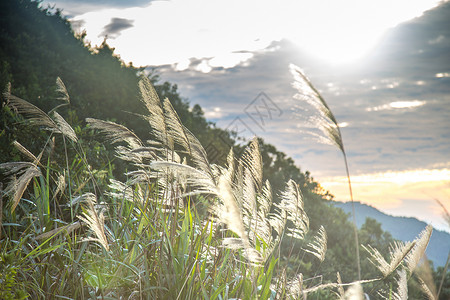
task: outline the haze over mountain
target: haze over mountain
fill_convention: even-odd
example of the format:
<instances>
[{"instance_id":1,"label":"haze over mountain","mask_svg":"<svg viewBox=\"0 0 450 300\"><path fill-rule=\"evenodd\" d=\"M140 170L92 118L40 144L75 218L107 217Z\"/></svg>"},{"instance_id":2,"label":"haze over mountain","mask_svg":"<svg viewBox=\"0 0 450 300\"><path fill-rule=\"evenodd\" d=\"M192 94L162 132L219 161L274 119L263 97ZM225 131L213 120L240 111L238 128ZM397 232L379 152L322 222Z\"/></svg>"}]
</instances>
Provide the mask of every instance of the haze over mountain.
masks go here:
<instances>
[{"instance_id":1,"label":"haze over mountain","mask_svg":"<svg viewBox=\"0 0 450 300\"><path fill-rule=\"evenodd\" d=\"M386 214L373 207L359 202L355 202L356 221L359 228L364 224L367 217L373 218L374 219L381 223L382 229L391 233L394 238L403 241L411 241L415 239L422 230L426 227L426 223L410 217L397 217ZM450 248L450 234L447 232L434 229L428 246L426 252L427 258L433 261L435 267L441 266L445 265ZM352 209L351 202L341 203L343 202L335 202L334 205L342 209L346 213L351 214Z\"/></svg>"}]
</instances>

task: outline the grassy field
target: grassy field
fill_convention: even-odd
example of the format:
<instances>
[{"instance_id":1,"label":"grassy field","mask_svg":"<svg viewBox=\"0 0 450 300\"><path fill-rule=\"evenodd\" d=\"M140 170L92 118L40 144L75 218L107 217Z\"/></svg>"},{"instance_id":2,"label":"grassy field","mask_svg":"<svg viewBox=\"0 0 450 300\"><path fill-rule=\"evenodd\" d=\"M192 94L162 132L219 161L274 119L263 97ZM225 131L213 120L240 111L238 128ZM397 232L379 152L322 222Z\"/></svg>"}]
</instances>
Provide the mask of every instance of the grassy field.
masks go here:
<instances>
[{"instance_id":1,"label":"grassy field","mask_svg":"<svg viewBox=\"0 0 450 300\"><path fill-rule=\"evenodd\" d=\"M319 264L327 258L327 234L324 228L308 238L309 220L304 208L302 194L297 184L290 179L275 202L270 183L263 180L261 157L257 138L252 141L240 157L236 157L231 149L225 166L210 164L203 146L181 122L168 99L160 100L147 78L140 81L141 100L147 110L145 115L134 116L147 121L154 140L142 141L132 130L113 122L86 118L91 129L98 133L98 138L114 146L117 157L128 165L124 182L114 179L111 168L93 169L90 163L92 151L78 137L78 129L71 127L57 111L71 100L61 80L57 81L61 104L47 113L26 101L6 93L9 109L18 113L35 128L39 128L44 141L41 153L31 153L18 142L14 145L22 153L23 161L0 164L5 180L0 204L2 233L0 244L0 299L199 299L315 299L363 299L363 291L373 299L406 299L407 283L424 252L432 231L429 225L414 242L392 244L390 257L386 259L374 247L366 246L374 265L379 271L379 277L343 283L337 269L335 282L312 281L303 277L301 267L294 276L286 270L291 257L313 256ZM288 256L280 255L281 242L291 246ZM55 153L55 143L64 145L62 153ZM433 293L424 282L424 288L432 298ZM293 247L295 241L301 241L301 247ZM345 155L341 139L339 146ZM315 275L320 279L320 268Z\"/></svg>"}]
</instances>

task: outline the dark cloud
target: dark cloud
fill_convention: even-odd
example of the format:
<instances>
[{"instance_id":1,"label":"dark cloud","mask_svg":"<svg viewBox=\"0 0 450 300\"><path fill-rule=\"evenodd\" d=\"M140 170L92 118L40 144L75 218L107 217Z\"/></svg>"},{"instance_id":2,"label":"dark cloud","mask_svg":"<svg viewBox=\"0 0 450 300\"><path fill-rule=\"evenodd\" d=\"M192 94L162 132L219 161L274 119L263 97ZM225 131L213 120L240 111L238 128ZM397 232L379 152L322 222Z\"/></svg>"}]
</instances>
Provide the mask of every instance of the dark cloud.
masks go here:
<instances>
[{"instance_id":1,"label":"dark cloud","mask_svg":"<svg viewBox=\"0 0 450 300\"><path fill-rule=\"evenodd\" d=\"M449 53L450 45L450 2L447 2L434 9L425 12L422 16L401 24L386 34L383 40L378 47L373 50L373 54L366 65L371 68L371 72L386 76L398 76L399 74L411 80L420 80L424 78L434 77L436 73L450 71L450 57Z\"/></svg>"},{"instance_id":2,"label":"dark cloud","mask_svg":"<svg viewBox=\"0 0 450 300\"><path fill-rule=\"evenodd\" d=\"M181 94L189 98L191 103L199 103L206 112L221 111L211 115L218 125L224 128L238 116L257 134L294 158L301 167L321 176L343 175L343 166L339 151L332 146L319 144L300 131L307 131L305 124L306 117L314 109L293 99L295 91L291 86L292 78L288 67L291 62L303 68L327 101L339 122L348 122L348 127L341 128L353 173L358 174L393 170L424 169L448 163L450 150L450 105L450 78L435 76L439 73L450 73L450 4L448 3L426 13L421 17L400 25L390 31L376 50L356 66L330 66L307 55L288 41L275 42L270 48L277 50L253 52L254 56L247 62L229 69L214 68L207 74L195 70L201 61L192 59L190 67L183 71L177 71L171 66L159 67L161 78L178 84ZM262 90L282 109L282 116L268 120L266 127L262 129L256 126L243 110ZM305 118L293 115L292 108L300 104ZM419 106L401 107L412 101L419 101Z\"/></svg>"},{"instance_id":3,"label":"dark cloud","mask_svg":"<svg viewBox=\"0 0 450 300\"><path fill-rule=\"evenodd\" d=\"M87 4L98 6L107 7L112 7L116 8L118 7L122 8L127 7L137 7L144 6L153 1L151 0L129 0L125 1L121 0L58 0L53 2L64 4L70 3Z\"/></svg>"},{"instance_id":4,"label":"dark cloud","mask_svg":"<svg viewBox=\"0 0 450 300\"><path fill-rule=\"evenodd\" d=\"M139 7L143 7L148 5L154 0L131 0L127 1L121 0L45 0L41 3L45 8L47 5L54 6L57 8L64 8L62 12L70 18L89 12L95 11L108 8L120 8Z\"/></svg>"},{"instance_id":5,"label":"dark cloud","mask_svg":"<svg viewBox=\"0 0 450 300\"><path fill-rule=\"evenodd\" d=\"M106 36L111 38L115 38L120 35L120 32L126 29L133 27L134 20L130 20L122 18L112 18L110 23L105 26L104 27L104 31L98 36Z\"/></svg>"}]
</instances>

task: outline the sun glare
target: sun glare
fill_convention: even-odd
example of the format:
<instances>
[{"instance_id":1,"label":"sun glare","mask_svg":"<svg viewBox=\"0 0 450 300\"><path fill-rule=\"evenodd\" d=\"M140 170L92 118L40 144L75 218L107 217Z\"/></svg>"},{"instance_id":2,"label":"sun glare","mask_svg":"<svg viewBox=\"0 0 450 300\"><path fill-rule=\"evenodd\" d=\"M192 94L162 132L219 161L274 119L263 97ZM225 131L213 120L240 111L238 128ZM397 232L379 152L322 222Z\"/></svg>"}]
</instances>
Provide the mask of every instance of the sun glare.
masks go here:
<instances>
[{"instance_id":1,"label":"sun glare","mask_svg":"<svg viewBox=\"0 0 450 300\"><path fill-rule=\"evenodd\" d=\"M230 67L246 62L251 57L249 53L267 48L272 42L287 39L319 59L333 63L353 62L362 57L376 44L385 30L401 22L419 15L425 10L435 6L438 1L414 1L400 0L395 2L384 0L375 2L348 0L332 1L321 0L313 1L305 1L289 0L278 3L271 1L209 1L195 0L189 1L174 0L170 1L153 1L149 6L141 8L132 7L123 9L106 9L75 16L73 20L82 24L81 30L87 29L87 38L95 45L101 43L104 37L105 27L114 18L120 18L132 21L133 26L123 31L108 41L125 61L132 61L136 65L176 64L191 58L202 59L211 59L210 65L201 68L202 73L215 66Z\"/></svg>"}]
</instances>

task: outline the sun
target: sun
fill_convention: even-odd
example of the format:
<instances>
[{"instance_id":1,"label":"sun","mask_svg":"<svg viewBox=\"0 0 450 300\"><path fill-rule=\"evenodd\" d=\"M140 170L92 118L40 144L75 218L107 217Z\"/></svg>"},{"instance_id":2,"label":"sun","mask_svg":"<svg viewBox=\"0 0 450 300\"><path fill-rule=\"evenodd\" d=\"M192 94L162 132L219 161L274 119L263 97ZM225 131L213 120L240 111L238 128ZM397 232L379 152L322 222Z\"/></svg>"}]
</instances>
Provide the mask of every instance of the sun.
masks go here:
<instances>
[{"instance_id":1,"label":"sun","mask_svg":"<svg viewBox=\"0 0 450 300\"><path fill-rule=\"evenodd\" d=\"M347 63L354 63L363 58L377 45L387 31L401 23L421 15L425 11L435 6L438 1L388 1L382 0L375 2L346 0L336 1L326 1L318 0L300 4L293 11L291 18L293 20L285 31L289 39L314 57L334 64Z\"/></svg>"}]
</instances>

